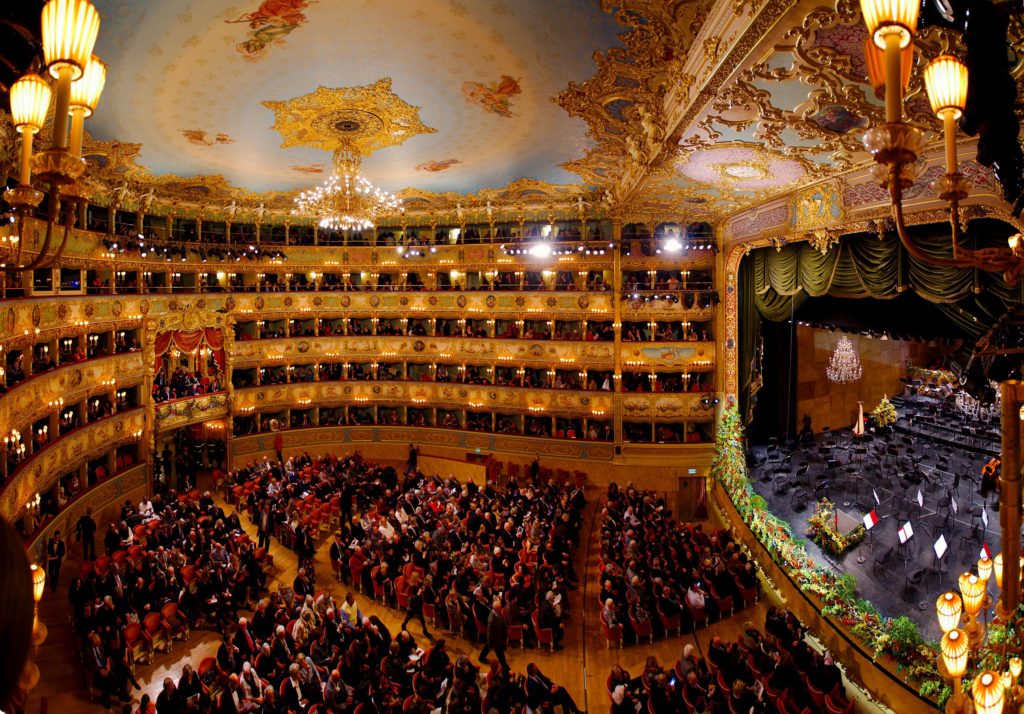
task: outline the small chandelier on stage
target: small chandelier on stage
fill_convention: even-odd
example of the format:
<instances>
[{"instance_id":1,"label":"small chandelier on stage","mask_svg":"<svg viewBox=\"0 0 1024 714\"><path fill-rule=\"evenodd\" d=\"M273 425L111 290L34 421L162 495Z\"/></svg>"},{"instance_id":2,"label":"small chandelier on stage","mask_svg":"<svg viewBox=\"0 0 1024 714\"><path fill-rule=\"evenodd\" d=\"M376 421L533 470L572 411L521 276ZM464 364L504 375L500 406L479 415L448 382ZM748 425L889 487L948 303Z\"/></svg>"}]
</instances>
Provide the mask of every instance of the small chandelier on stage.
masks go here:
<instances>
[{"instance_id":1,"label":"small chandelier on stage","mask_svg":"<svg viewBox=\"0 0 1024 714\"><path fill-rule=\"evenodd\" d=\"M401 211L402 201L393 194L375 187L359 173L361 157L356 147L349 146L337 149L334 154L334 169L329 177L321 185L302 192L295 199L296 206L292 214L311 216L317 220L319 227L330 230L362 230L373 228L381 216Z\"/></svg>"},{"instance_id":2,"label":"small chandelier on stage","mask_svg":"<svg viewBox=\"0 0 1024 714\"><path fill-rule=\"evenodd\" d=\"M826 371L826 375L829 380L836 383L844 384L858 381L862 375L862 367L858 356L849 338L845 336L841 336Z\"/></svg>"}]
</instances>

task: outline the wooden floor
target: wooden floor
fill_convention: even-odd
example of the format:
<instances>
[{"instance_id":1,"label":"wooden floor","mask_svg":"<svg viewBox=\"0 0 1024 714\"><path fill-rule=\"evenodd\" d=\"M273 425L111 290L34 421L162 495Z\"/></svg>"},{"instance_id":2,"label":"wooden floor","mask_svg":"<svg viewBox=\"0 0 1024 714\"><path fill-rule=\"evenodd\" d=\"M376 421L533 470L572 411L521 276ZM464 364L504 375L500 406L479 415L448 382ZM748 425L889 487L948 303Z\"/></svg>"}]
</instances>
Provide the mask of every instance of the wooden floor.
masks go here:
<instances>
[{"instance_id":1,"label":"wooden floor","mask_svg":"<svg viewBox=\"0 0 1024 714\"><path fill-rule=\"evenodd\" d=\"M689 635L608 650L599 623L598 588L599 500L603 492L593 488L587 490L588 504L584 522L589 531L577 553L576 568L581 577L580 586L571 599L572 615L566 630L564 650L553 653L543 650L509 650L506 657L515 671L523 673L531 661L556 682L566 687L580 708L592 713L610 710L605 681L612 666L618 663L635 675L641 672L647 656L656 655L663 666L672 666L686 644L695 642L702 655L715 635L734 641L748 620L763 628L766 601ZM49 712L56 714L105 711L101 706L89 702L83 685L82 667L73 651L77 643L68 626L67 588L79 566L80 548L74 545L65 563L57 594L46 593L40 605L40 618L49 627L49 635L36 657L41 673L40 684L31 694L26 711L30 714ZM216 653L221 633L196 630L188 642L177 642L171 653L157 653L153 665L137 665L137 677L144 690L133 693L136 698L146 692L155 700L165 676L177 679L186 661L197 667L202 658ZM329 540L325 538L317 554L317 589L328 589L340 602L348 588L334 578L328 558ZM295 554L275 541L271 547L276 571L269 584L274 589L279 581L291 583L298 567ZM364 613L377 615L395 633L405 615L357 594L357 601ZM464 653L476 658L481 647L443 630L431 633L446 640L453 659ZM868 702L851 686L846 690L858 699L857 712L882 712L876 704ZM423 647L427 641L421 637L418 622L408 627ZM241 521L252 538L256 538L255 527L244 516Z\"/></svg>"}]
</instances>

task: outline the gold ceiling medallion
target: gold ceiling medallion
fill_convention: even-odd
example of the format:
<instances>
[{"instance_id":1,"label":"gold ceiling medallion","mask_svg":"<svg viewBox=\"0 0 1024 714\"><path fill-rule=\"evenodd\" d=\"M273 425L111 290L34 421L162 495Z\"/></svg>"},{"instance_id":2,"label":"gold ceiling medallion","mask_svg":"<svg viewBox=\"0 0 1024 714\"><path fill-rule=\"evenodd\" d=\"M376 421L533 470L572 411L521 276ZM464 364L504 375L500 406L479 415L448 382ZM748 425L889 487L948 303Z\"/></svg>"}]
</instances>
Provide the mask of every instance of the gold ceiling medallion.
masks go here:
<instances>
[{"instance_id":1,"label":"gold ceiling medallion","mask_svg":"<svg viewBox=\"0 0 1024 714\"><path fill-rule=\"evenodd\" d=\"M436 129L424 125L419 118L419 108L408 104L391 91L392 79L386 77L371 85L337 88L318 87L314 92L284 101L265 101L261 103L275 112L274 128L285 138L281 147L307 146L328 151L353 148L361 155L365 156L385 147L398 145L417 135L435 133Z\"/></svg>"}]
</instances>

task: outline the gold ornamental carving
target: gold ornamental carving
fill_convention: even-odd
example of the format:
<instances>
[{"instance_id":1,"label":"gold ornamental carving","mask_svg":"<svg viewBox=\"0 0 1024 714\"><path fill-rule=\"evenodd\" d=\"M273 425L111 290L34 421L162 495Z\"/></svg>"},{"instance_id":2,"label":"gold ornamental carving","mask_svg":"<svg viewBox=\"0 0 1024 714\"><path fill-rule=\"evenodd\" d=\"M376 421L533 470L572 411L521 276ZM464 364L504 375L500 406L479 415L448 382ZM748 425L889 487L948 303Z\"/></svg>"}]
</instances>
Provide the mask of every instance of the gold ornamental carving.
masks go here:
<instances>
[{"instance_id":1,"label":"gold ornamental carving","mask_svg":"<svg viewBox=\"0 0 1024 714\"><path fill-rule=\"evenodd\" d=\"M305 146L331 151L353 146L364 156L386 147L400 144L417 135L436 133L436 129L427 126L419 119L419 108L407 103L392 92L392 79L386 77L371 85L337 88L319 87L313 92L284 101L266 100L262 104L275 112L274 128L283 136L282 147Z\"/></svg>"}]
</instances>

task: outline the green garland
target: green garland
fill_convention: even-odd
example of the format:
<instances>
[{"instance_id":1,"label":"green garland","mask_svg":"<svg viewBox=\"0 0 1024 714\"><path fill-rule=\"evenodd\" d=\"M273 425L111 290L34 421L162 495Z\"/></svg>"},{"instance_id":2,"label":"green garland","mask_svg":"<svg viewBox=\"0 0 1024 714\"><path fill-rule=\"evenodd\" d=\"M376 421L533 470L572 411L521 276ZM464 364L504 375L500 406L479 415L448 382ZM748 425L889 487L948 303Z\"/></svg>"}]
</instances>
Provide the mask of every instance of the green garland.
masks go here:
<instances>
[{"instance_id":1,"label":"green garland","mask_svg":"<svg viewBox=\"0 0 1024 714\"><path fill-rule=\"evenodd\" d=\"M807 554L802 542L793 537L790 525L772 513L763 498L755 493L748 479L746 467L744 435L739 413L734 405L724 410L716 436L716 447L711 469L713 478L722 484L742 518L773 559L802 590L820 599L823 604L822 613L833 617L859 639L876 658L884 654L892 656L898 670L906 673L909 679L919 681L922 695L934 697L942 690L943 682L937 670L937 643L924 641L916 625L906 617L892 619L881 616L871 603L855 598L855 580L850 575L838 576L816 564Z\"/></svg>"}]
</instances>

